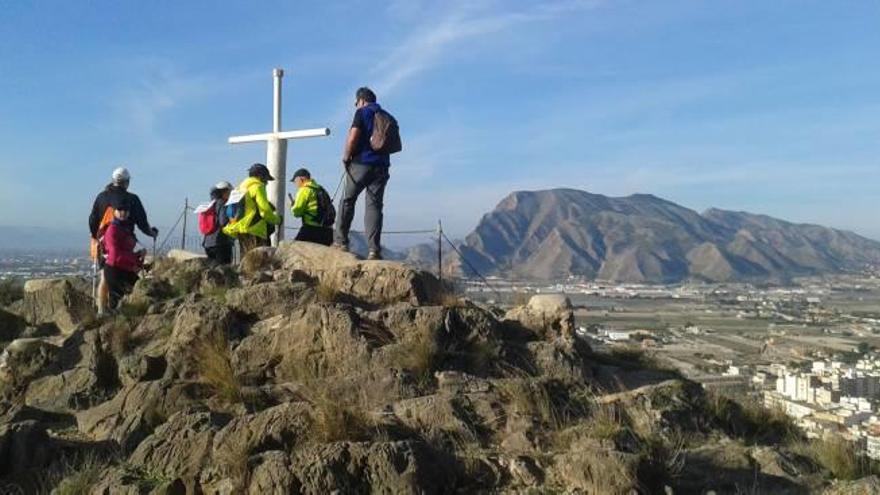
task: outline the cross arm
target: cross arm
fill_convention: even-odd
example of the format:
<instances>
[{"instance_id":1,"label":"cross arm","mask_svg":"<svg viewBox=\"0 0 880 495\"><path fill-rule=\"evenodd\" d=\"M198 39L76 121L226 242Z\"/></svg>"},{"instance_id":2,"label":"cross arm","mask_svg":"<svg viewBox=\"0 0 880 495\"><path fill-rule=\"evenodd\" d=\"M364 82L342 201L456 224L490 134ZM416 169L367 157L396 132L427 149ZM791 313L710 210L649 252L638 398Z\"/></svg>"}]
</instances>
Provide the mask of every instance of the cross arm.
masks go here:
<instances>
[{"instance_id":1,"label":"cross arm","mask_svg":"<svg viewBox=\"0 0 880 495\"><path fill-rule=\"evenodd\" d=\"M250 143L254 142L267 141L271 139L298 139L329 136L330 132L330 128L317 128L311 129L289 131L274 133L265 133L230 137L227 141L231 144Z\"/></svg>"}]
</instances>

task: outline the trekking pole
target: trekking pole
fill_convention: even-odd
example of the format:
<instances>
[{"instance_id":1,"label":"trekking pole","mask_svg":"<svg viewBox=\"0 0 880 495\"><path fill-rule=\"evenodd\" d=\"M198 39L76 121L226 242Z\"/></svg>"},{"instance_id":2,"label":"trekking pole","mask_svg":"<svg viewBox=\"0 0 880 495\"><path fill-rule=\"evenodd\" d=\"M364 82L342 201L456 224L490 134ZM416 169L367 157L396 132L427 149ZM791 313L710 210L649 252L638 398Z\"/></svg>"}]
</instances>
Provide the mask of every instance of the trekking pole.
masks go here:
<instances>
[{"instance_id":1,"label":"trekking pole","mask_svg":"<svg viewBox=\"0 0 880 495\"><path fill-rule=\"evenodd\" d=\"M153 245L152 249L153 257L153 262L155 263L157 259L157 238L155 235L153 238Z\"/></svg>"}]
</instances>

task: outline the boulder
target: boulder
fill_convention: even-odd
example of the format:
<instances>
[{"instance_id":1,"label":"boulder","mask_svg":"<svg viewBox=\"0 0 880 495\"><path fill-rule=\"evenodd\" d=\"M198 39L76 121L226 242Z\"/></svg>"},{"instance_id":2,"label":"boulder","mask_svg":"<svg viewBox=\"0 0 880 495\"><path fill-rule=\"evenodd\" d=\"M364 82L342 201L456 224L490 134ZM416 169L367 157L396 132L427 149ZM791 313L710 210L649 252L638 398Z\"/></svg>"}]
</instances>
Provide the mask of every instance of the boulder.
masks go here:
<instances>
[{"instance_id":1,"label":"boulder","mask_svg":"<svg viewBox=\"0 0 880 495\"><path fill-rule=\"evenodd\" d=\"M130 294L125 298L129 304L142 305L146 307L176 296L175 290L168 279L152 277L152 276L140 278L135 284Z\"/></svg>"},{"instance_id":2,"label":"boulder","mask_svg":"<svg viewBox=\"0 0 880 495\"><path fill-rule=\"evenodd\" d=\"M385 261L361 261L353 255L334 248L306 242L287 241L280 244L275 255L285 271L304 274L317 280L319 284L331 288L347 299L364 304L381 305L402 301L418 305L434 303L439 301L443 292L441 283L430 273L413 269L397 262Z\"/></svg>"},{"instance_id":3,"label":"boulder","mask_svg":"<svg viewBox=\"0 0 880 495\"><path fill-rule=\"evenodd\" d=\"M175 318L172 333L168 341L166 358L168 365L167 373L183 378L194 378L198 376L198 357L195 353L200 345L225 345L227 341L238 338L242 332L234 315L230 309L211 300L194 301L190 300L183 304L177 312Z\"/></svg>"},{"instance_id":4,"label":"boulder","mask_svg":"<svg viewBox=\"0 0 880 495\"><path fill-rule=\"evenodd\" d=\"M30 280L25 283L23 300L21 306L21 315L28 324L38 326L54 323L63 335L68 335L85 323L92 321L95 316L95 309L89 292L89 288L80 281L66 278L62 279L40 279Z\"/></svg>"},{"instance_id":5,"label":"boulder","mask_svg":"<svg viewBox=\"0 0 880 495\"><path fill-rule=\"evenodd\" d=\"M128 459L132 465L145 471L173 479L180 478L186 485L188 493L196 493L198 475L209 460L214 436L226 421L225 417L207 412L195 412L181 411L171 416L167 422L160 426L148 437L140 443Z\"/></svg>"},{"instance_id":6,"label":"boulder","mask_svg":"<svg viewBox=\"0 0 880 495\"><path fill-rule=\"evenodd\" d=\"M115 360L102 348L99 330L79 331L66 340L59 354L57 366L52 368L49 375L32 381L28 385L25 395L25 401L27 405L49 411L63 413L72 410L86 409L102 402L112 396L119 384Z\"/></svg>"},{"instance_id":7,"label":"boulder","mask_svg":"<svg viewBox=\"0 0 880 495\"><path fill-rule=\"evenodd\" d=\"M368 342L358 331L356 314L349 308L311 304L304 307L297 308L288 315L269 319L253 326L248 336L234 349L232 362L238 374L254 377L266 376L297 380L337 374L354 375L368 368L370 363L370 348Z\"/></svg>"},{"instance_id":8,"label":"boulder","mask_svg":"<svg viewBox=\"0 0 880 495\"><path fill-rule=\"evenodd\" d=\"M519 324L528 329L547 338L553 338L560 337L573 338L575 334L574 316L570 301L564 294L540 294L532 297L527 305L514 308L507 312L505 316L506 321Z\"/></svg>"},{"instance_id":9,"label":"boulder","mask_svg":"<svg viewBox=\"0 0 880 495\"><path fill-rule=\"evenodd\" d=\"M637 455L614 451L600 445L594 441L585 440L576 443L566 452L553 456L551 465L547 470L546 475L550 484L571 493L587 493L630 494L641 493L638 475L639 459Z\"/></svg>"},{"instance_id":10,"label":"boulder","mask_svg":"<svg viewBox=\"0 0 880 495\"><path fill-rule=\"evenodd\" d=\"M213 449L213 457L218 458L224 452L236 449L240 449L251 454L272 450L290 451L299 444L300 438L308 432L310 425L310 414L312 407L303 402L297 402L278 405L257 413L245 415L234 419L225 426L214 436Z\"/></svg>"},{"instance_id":11,"label":"boulder","mask_svg":"<svg viewBox=\"0 0 880 495\"><path fill-rule=\"evenodd\" d=\"M241 288L229 290L226 295L226 302L229 307L242 314L261 320L275 316L288 313L292 310L303 305L307 298L313 293L305 283L292 283L288 281L277 281L248 286Z\"/></svg>"},{"instance_id":12,"label":"boulder","mask_svg":"<svg viewBox=\"0 0 880 495\"><path fill-rule=\"evenodd\" d=\"M113 441L121 447L124 452L130 452L159 425L175 413L189 407L196 407L202 391L198 384L176 383L164 381L133 383L120 390L114 398L92 408L76 413L76 419L79 431L95 441Z\"/></svg>"},{"instance_id":13,"label":"boulder","mask_svg":"<svg viewBox=\"0 0 880 495\"><path fill-rule=\"evenodd\" d=\"M33 378L45 372L50 365L55 362L60 351L60 347L50 344L42 339L28 338L14 340L0 354L0 382L8 384L15 388L23 386L30 382Z\"/></svg>"},{"instance_id":14,"label":"boulder","mask_svg":"<svg viewBox=\"0 0 880 495\"><path fill-rule=\"evenodd\" d=\"M281 451L268 451L255 456L254 460L255 466L251 473L248 493L252 495L292 493L300 493L301 489L298 481L291 472L289 455Z\"/></svg>"},{"instance_id":15,"label":"boulder","mask_svg":"<svg viewBox=\"0 0 880 495\"><path fill-rule=\"evenodd\" d=\"M180 249L172 249L164 256L168 259L178 262L187 261L195 259L205 259L208 257L202 253L197 253Z\"/></svg>"},{"instance_id":16,"label":"boulder","mask_svg":"<svg viewBox=\"0 0 880 495\"><path fill-rule=\"evenodd\" d=\"M336 442L294 452L291 462L293 474L301 483L300 492L304 494L356 493L434 494L450 491L455 482L454 474L445 460L436 456L424 443L409 441L392 442Z\"/></svg>"},{"instance_id":17,"label":"boulder","mask_svg":"<svg viewBox=\"0 0 880 495\"><path fill-rule=\"evenodd\" d=\"M48 465L58 452L57 445L48 435L44 426L33 420L14 423L0 424L0 476L4 476L17 473L33 468L42 468Z\"/></svg>"},{"instance_id":18,"label":"boulder","mask_svg":"<svg viewBox=\"0 0 880 495\"><path fill-rule=\"evenodd\" d=\"M831 486L824 491L822 495L880 495L880 476L872 475L857 480L847 481L840 480L833 482Z\"/></svg>"},{"instance_id":19,"label":"boulder","mask_svg":"<svg viewBox=\"0 0 880 495\"><path fill-rule=\"evenodd\" d=\"M204 272L212 265L211 261L203 257L183 257L186 259L176 259L172 257L167 257L158 261L150 272L150 276L155 279L164 280L172 287L175 296L184 296L195 291L201 282Z\"/></svg>"},{"instance_id":20,"label":"boulder","mask_svg":"<svg viewBox=\"0 0 880 495\"><path fill-rule=\"evenodd\" d=\"M24 319L19 316L4 309L0 309L0 342L6 342L11 341L19 337L26 326Z\"/></svg>"}]
</instances>

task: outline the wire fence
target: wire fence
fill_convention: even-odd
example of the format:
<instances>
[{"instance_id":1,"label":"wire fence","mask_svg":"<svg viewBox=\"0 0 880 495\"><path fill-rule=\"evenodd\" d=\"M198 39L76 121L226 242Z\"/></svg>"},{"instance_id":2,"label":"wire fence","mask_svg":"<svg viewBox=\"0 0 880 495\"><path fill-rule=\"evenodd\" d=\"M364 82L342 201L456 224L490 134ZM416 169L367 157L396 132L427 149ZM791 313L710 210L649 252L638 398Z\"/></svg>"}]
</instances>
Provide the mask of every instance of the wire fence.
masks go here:
<instances>
[{"instance_id":1,"label":"wire fence","mask_svg":"<svg viewBox=\"0 0 880 495\"><path fill-rule=\"evenodd\" d=\"M442 221L438 221L437 227L430 229L391 230L383 230L381 235L399 235L426 236L425 241L435 246L436 252L436 274L442 282L444 278L444 245L451 249L478 281L497 296L501 294L467 258L443 230ZM193 214L195 210L186 198L183 208L173 225L162 238L161 242L157 240L153 250L155 256L165 256L171 249L180 249L192 252L199 252L203 251L202 243L203 239L197 228L192 231L188 231L188 217ZM285 226L284 231L293 232L300 230L297 226ZM364 231L353 229L349 233L364 236ZM238 250L234 249L235 261L238 262ZM340 189L337 185L337 194Z\"/></svg>"}]
</instances>

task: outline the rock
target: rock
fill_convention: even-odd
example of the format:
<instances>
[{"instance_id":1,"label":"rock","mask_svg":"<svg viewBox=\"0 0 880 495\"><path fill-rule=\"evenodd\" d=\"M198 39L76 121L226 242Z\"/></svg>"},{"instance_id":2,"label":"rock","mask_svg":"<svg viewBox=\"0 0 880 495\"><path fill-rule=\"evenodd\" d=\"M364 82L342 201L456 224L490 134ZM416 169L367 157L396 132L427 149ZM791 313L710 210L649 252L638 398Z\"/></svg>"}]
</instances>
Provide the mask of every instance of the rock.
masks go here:
<instances>
[{"instance_id":1,"label":"rock","mask_svg":"<svg viewBox=\"0 0 880 495\"><path fill-rule=\"evenodd\" d=\"M573 338L575 334L574 316L570 301L565 295L557 294L542 294L533 296L527 305L511 309L505 316L505 320L519 324L535 332L539 335L551 338L560 337Z\"/></svg>"},{"instance_id":2,"label":"rock","mask_svg":"<svg viewBox=\"0 0 880 495\"><path fill-rule=\"evenodd\" d=\"M33 468L44 468L57 454L57 446L47 434L46 430L37 421L29 420L15 423L0 424L0 476L5 476Z\"/></svg>"},{"instance_id":3,"label":"rock","mask_svg":"<svg viewBox=\"0 0 880 495\"><path fill-rule=\"evenodd\" d=\"M851 481L836 481L822 493L824 495L880 495L880 476L872 475L867 477Z\"/></svg>"},{"instance_id":4,"label":"rock","mask_svg":"<svg viewBox=\"0 0 880 495\"><path fill-rule=\"evenodd\" d=\"M184 256L182 260L169 257L159 260L150 272L150 276L155 279L164 280L172 287L175 296L184 296L196 291L202 279L204 272L212 265L211 261L204 257L188 257Z\"/></svg>"},{"instance_id":5,"label":"rock","mask_svg":"<svg viewBox=\"0 0 880 495\"><path fill-rule=\"evenodd\" d=\"M275 255L280 260L284 270L305 274L317 280L320 284L330 287L344 297L363 304L383 305L403 301L418 305L427 304L439 301L443 291L441 284L434 276L427 272L415 270L397 262L385 261L360 261L353 255L334 248L306 242L288 242L281 243Z\"/></svg>"},{"instance_id":6,"label":"rock","mask_svg":"<svg viewBox=\"0 0 880 495\"><path fill-rule=\"evenodd\" d=\"M166 258L176 262L180 262L192 260L197 259L205 259L208 257L204 254L197 253L180 249L171 249L165 256Z\"/></svg>"},{"instance_id":7,"label":"rock","mask_svg":"<svg viewBox=\"0 0 880 495\"><path fill-rule=\"evenodd\" d=\"M199 357L197 353L200 345L218 345L225 346L228 341L239 337L242 331L231 310L211 300L205 300L196 302L189 301L183 304L176 314L166 356L168 367L166 374L170 373L181 378L194 378L198 376L198 369Z\"/></svg>"},{"instance_id":8,"label":"rock","mask_svg":"<svg viewBox=\"0 0 880 495\"><path fill-rule=\"evenodd\" d=\"M186 408L198 407L198 400L203 394L199 386L195 384L179 383L175 384L168 381L133 383L120 390L114 398L90 409L78 412L76 418L79 431L95 441L115 441L125 453L131 451L158 426L175 413Z\"/></svg>"},{"instance_id":9,"label":"rock","mask_svg":"<svg viewBox=\"0 0 880 495\"><path fill-rule=\"evenodd\" d=\"M50 371L58 371L29 383L25 395L25 401L27 405L49 411L62 413L72 410L87 409L111 397L119 385L115 360L102 349L99 332L95 330L78 333L66 340L60 352L57 368Z\"/></svg>"},{"instance_id":10,"label":"rock","mask_svg":"<svg viewBox=\"0 0 880 495\"><path fill-rule=\"evenodd\" d=\"M6 342L11 341L19 337L26 326L24 319L19 316L4 309L0 309L0 342Z\"/></svg>"},{"instance_id":11,"label":"rock","mask_svg":"<svg viewBox=\"0 0 880 495\"><path fill-rule=\"evenodd\" d=\"M559 338L550 342L544 341L529 342L526 346L537 370L542 375L568 381L584 382L592 376L591 369L580 353L574 350L574 346L569 344L575 339L563 339Z\"/></svg>"},{"instance_id":12,"label":"rock","mask_svg":"<svg viewBox=\"0 0 880 495\"><path fill-rule=\"evenodd\" d=\"M200 292L204 294L210 294L213 292L223 291L239 285L239 275L231 265L220 264L209 268L203 273L199 287Z\"/></svg>"},{"instance_id":13,"label":"rock","mask_svg":"<svg viewBox=\"0 0 880 495\"><path fill-rule=\"evenodd\" d=\"M126 303L137 305L149 306L173 297L177 295L174 288L171 284L168 279L150 276L141 278L137 281L131 293L126 298Z\"/></svg>"},{"instance_id":14,"label":"rock","mask_svg":"<svg viewBox=\"0 0 880 495\"><path fill-rule=\"evenodd\" d=\"M296 447L302 437L310 429L310 412L312 407L303 402L281 404L257 413L241 416L231 421L214 436L213 455L215 459L221 456L223 452L239 449L249 453L256 453L269 450L280 450L289 451Z\"/></svg>"},{"instance_id":15,"label":"rock","mask_svg":"<svg viewBox=\"0 0 880 495\"><path fill-rule=\"evenodd\" d=\"M447 492L454 484L454 475L447 462L439 458L422 443L410 441L365 443L341 442L321 445L294 453L291 462L293 474L301 483L300 492L306 494L355 493L435 494Z\"/></svg>"},{"instance_id":16,"label":"rock","mask_svg":"<svg viewBox=\"0 0 880 495\"><path fill-rule=\"evenodd\" d=\"M280 262L275 256L276 252L276 248L272 247L259 247L249 251L241 261L239 269L243 277L250 279L272 279L271 273L280 267Z\"/></svg>"},{"instance_id":17,"label":"rock","mask_svg":"<svg viewBox=\"0 0 880 495\"><path fill-rule=\"evenodd\" d=\"M355 375L370 367L370 350L368 342L358 332L356 316L351 309L311 304L296 309L287 316L272 318L252 327L249 335L234 349L232 361L238 374L254 377L261 376L282 377L286 379L306 379L330 374Z\"/></svg>"},{"instance_id":18,"label":"rock","mask_svg":"<svg viewBox=\"0 0 880 495\"><path fill-rule=\"evenodd\" d=\"M167 367L167 362L164 356L153 356L146 354L130 354L121 358L118 362L119 374L123 384L128 385L137 382L157 380L163 377Z\"/></svg>"},{"instance_id":19,"label":"rock","mask_svg":"<svg viewBox=\"0 0 880 495\"><path fill-rule=\"evenodd\" d=\"M637 455L618 452L604 448L593 442L583 441L573 445L567 452L553 456L552 465L545 473L551 484L563 488L568 492L623 494L631 494L640 493L638 475L639 459Z\"/></svg>"},{"instance_id":20,"label":"rock","mask_svg":"<svg viewBox=\"0 0 880 495\"><path fill-rule=\"evenodd\" d=\"M29 338L13 340L0 354L0 381L17 388L27 384L34 378L45 372L50 365L55 362L60 351L60 347L47 343L43 339Z\"/></svg>"},{"instance_id":21,"label":"rock","mask_svg":"<svg viewBox=\"0 0 880 495\"><path fill-rule=\"evenodd\" d=\"M271 317L288 313L294 309L303 305L306 298L311 296L312 292L305 283L291 283L287 281L277 281L228 290L226 300L228 306L236 311L259 320L263 320Z\"/></svg>"},{"instance_id":22,"label":"rock","mask_svg":"<svg viewBox=\"0 0 880 495\"><path fill-rule=\"evenodd\" d=\"M158 474L172 479L179 478L186 484L187 493L195 493L199 473L209 460L214 435L224 424L225 418L209 412L192 412L182 411L173 415L167 422L160 426L148 437L139 444L128 460L131 464L148 472Z\"/></svg>"},{"instance_id":23,"label":"rock","mask_svg":"<svg viewBox=\"0 0 880 495\"><path fill-rule=\"evenodd\" d=\"M268 451L255 456L255 466L251 474L248 493L252 495L294 493L299 493L301 489L298 481L291 472L289 456L285 452L279 451Z\"/></svg>"},{"instance_id":24,"label":"rock","mask_svg":"<svg viewBox=\"0 0 880 495\"><path fill-rule=\"evenodd\" d=\"M39 279L26 281L24 288L24 296L21 306L21 315L28 324L38 326L46 324L55 324L63 335L68 335L83 324L93 320L95 315L93 302L89 293L90 289L79 282L71 279Z\"/></svg>"}]
</instances>

